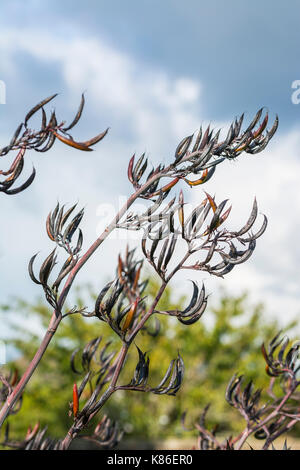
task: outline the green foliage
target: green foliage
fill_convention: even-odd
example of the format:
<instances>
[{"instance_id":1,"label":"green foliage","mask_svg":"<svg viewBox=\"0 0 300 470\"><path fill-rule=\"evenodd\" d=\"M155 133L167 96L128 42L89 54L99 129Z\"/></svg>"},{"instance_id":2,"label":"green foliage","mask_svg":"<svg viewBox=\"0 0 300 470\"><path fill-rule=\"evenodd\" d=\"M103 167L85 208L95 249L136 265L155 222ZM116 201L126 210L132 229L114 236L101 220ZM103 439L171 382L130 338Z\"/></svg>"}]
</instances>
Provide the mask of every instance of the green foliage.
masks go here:
<instances>
[{"instance_id":1,"label":"green foliage","mask_svg":"<svg viewBox=\"0 0 300 470\"><path fill-rule=\"evenodd\" d=\"M174 318L160 316L161 329L158 336L154 338L145 331L137 338L136 343L143 352L148 351L150 358L150 384L158 385L172 359L176 357L179 350L185 362L186 372L183 386L176 397L155 395L149 393L117 391L103 410L111 417L117 419L131 438L142 439L159 439L177 436L187 436L180 423L180 416L187 409L188 421L196 419L206 404L211 403L212 409L208 416L212 424L219 422L225 430L238 430L242 421L225 401L224 395L227 384L234 372L242 373L259 387L267 387L268 379L264 371L265 365L260 351L261 343L273 337L279 328L276 321L265 320L263 305L250 306L246 294L234 298L221 291L217 305L209 305L202 319L192 326L184 326ZM27 427L38 421L43 425L48 425L49 434L55 437L63 437L71 423L68 413L72 395L72 388L75 381L80 382L80 377L70 370L70 355L74 349L80 347L95 337L102 335L105 341L112 340L110 350L119 350L120 344L106 324L94 319L86 319L77 314L68 317L62 322L24 394L22 409L18 415L10 417L11 427L17 439L24 437ZM10 343L20 352L20 357L14 364L22 373L39 345L39 335L31 332L47 326L51 312L41 301L31 304L16 300L12 306L2 308L7 319L11 316L10 322L16 332ZM132 347L118 383L126 384L131 380L137 361L137 351ZM172 291L168 287L159 304L160 309L174 309L186 304L184 297L174 302ZM76 305L82 308L85 304L83 299L95 297L90 287L83 287L77 292ZM157 290L157 283L152 278L147 291L150 300ZM154 323L152 319L148 327L153 330ZM18 326L18 318L22 318L22 327ZM86 397L82 397L80 403L82 407ZM12 312L19 313L12 316Z\"/></svg>"}]
</instances>

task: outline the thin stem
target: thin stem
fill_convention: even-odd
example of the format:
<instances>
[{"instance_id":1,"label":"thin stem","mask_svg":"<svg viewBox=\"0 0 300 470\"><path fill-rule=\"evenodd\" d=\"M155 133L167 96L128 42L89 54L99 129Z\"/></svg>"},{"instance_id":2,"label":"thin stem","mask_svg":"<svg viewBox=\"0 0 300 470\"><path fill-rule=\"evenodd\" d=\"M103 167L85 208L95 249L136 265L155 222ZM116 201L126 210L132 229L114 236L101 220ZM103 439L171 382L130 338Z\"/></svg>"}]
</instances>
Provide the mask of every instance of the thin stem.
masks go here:
<instances>
[{"instance_id":1,"label":"thin stem","mask_svg":"<svg viewBox=\"0 0 300 470\"><path fill-rule=\"evenodd\" d=\"M2 408L0 412L0 428L10 412L23 393L23 391L30 379L43 356L53 336L54 335L61 320L61 316L56 316L56 312L54 312L51 319L49 326L43 339L36 353L19 382L12 392L7 398L5 403Z\"/></svg>"}]
</instances>

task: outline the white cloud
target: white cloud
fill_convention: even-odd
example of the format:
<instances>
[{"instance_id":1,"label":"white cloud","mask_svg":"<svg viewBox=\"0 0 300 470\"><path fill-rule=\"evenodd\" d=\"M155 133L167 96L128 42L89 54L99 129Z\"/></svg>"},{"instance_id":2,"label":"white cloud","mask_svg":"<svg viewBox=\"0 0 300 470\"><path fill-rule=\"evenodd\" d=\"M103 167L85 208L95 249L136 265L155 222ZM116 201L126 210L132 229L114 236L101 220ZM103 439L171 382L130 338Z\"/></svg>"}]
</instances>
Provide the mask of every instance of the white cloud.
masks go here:
<instances>
[{"instance_id":1,"label":"white cloud","mask_svg":"<svg viewBox=\"0 0 300 470\"><path fill-rule=\"evenodd\" d=\"M145 65L137 62L131 57L94 38L73 38L55 37L51 34L38 30L17 30L10 29L0 31L0 44L1 56L5 62L7 68L15 69L15 74L19 73L18 66L15 60L15 53L25 53L36 59L41 63L58 65L67 89L72 91L77 99L82 90L87 90L89 99L93 102L95 108L99 106L102 113L108 110L119 122L125 121L133 130L136 144L148 147L151 142L151 151L165 151L170 147L163 142L177 141L179 136L183 136L199 127L199 99L201 91L200 83L185 77L171 79L163 70L156 70Z\"/></svg>"}]
</instances>

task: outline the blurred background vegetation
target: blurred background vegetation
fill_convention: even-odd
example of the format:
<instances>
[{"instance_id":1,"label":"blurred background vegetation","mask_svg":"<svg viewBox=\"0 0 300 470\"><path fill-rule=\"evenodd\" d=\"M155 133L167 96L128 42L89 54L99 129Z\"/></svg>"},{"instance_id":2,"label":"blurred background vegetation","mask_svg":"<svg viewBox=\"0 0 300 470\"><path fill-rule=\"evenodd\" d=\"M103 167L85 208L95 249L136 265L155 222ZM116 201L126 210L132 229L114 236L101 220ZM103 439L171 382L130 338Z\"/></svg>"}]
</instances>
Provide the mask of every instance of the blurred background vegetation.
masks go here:
<instances>
[{"instance_id":1,"label":"blurred background vegetation","mask_svg":"<svg viewBox=\"0 0 300 470\"><path fill-rule=\"evenodd\" d=\"M169 364L179 351L185 362L185 376L183 385L176 397L135 392L118 391L102 411L119 422L125 433L124 438L139 442L159 442L168 438L186 438L194 434L183 430L180 419L183 412L187 410L187 424L196 419L207 404L212 403L207 422L212 426L218 422L225 433L239 431L244 423L237 413L226 403L224 396L227 383L235 372L244 374L246 378L252 379L257 387L267 387L268 379L260 350L262 342L267 342L280 330L277 321L265 317L263 305L251 305L246 294L234 298L222 290L218 296L209 300L207 309L202 319L192 326L184 326L174 318L160 316L160 332L155 338L144 332L137 337L136 343L143 352L148 351L150 358L150 382L153 386L159 383ZM54 437L61 437L65 435L72 421L68 414L74 382L80 383L80 377L72 372L70 366L70 356L75 348L82 348L90 340L101 335L104 341L111 340L110 350L119 349L119 340L104 323L94 319L88 319L73 314L62 322L39 367L26 389L21 410L18 414L9 418L12 436L18 439L23 438L29 425L33 426L38 420L42 426L48 425L48 433ZM47 327L51 312L42 300L30 304L16 298L10 305L1 305L1 311L14 333L8 342L17 354L17 359L8 366L22 373L37 349L40 339L38 325L42 330ZM96 295L90 286L84 286L77 290L73 300L78 307L91 306ZM137 351L132 347L120 379L119 383L127 383L131 380L137 361ZM180 308L185 305L187 300L184 296L175 302L173 292L169 287L158 305L162 309ZM147 295L152 299L157 289L157 280L150 279ZM295 323L289 323L285 329L292 340ZM154 331L155 322L148 327ZM83 395L80 405L84 403Z\"/></svg>"}]
</instances>

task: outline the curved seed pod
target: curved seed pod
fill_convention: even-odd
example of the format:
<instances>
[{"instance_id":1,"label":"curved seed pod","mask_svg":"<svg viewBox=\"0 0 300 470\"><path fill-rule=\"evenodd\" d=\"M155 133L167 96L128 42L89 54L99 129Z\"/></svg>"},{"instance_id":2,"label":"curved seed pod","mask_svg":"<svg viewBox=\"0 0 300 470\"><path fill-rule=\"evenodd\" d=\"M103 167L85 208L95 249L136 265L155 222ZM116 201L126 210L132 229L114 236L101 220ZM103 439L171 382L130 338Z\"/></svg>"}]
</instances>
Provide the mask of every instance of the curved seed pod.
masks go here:
<instances>
[{"instance_id":1,"label":"curved seed pod","mask_svg":"<svg viewBox=\"0 0 300 470\"><path fill-rule=\"evenodd\" d=\"M73 253L76 254L78 254L81 250L83 242L83 234L81 229L79 229L78 238L76 246L76 248L75 248Z\"/></svg>"},{"instance_id":2,"label":"curved seed pod","mask_svg":"<svg viewBox=\"0 0 300 470\"><path fill-rule=\"evenodd\" d=\"M50 117L49 123L48 126L50 129L55 128L56 128L58 123L57 122L56 114L55 111L53 111Z\"/></svg>"},{"instance_id":3,"label":"curved seed pod","mask_svg":"<svg viewBox=\"0 0 300 470\"><path fill-rule=\"evenodd\" d=\"M267 133L268 141L272 138L277 130L279 124L279 120L278 115L276 115L274 123L271 129Z\"/></svg>"},{"instance_id":4,"label":"curved seed pod","mask_svg":"<svg viewBox=\"0 0 300 470\"><path fill-rule=\"evenodd\" d=\"M211 232L215 230L220 224L220 216L223 209L228 201L228 199L222 201L218 207L217 205L216 211L215 209L214 215L210 224L208 231Z\"/></svg>"},{"instance_id":5,"label":"curved seed pod","mask_svg":"<svg viewBox=\"0 0 300 470\"><path fill-rule=\"evenodd\" d=\"M184 238L185 234L185 226L184 207L184 200L183 191L181 190L179 194L179 203L178 216L181 227L182 238Z\"/></svg>"},{"instance_id":6,"label":"curved seed pod","mask_svg":"<svg viewBox=\"0 0 300 470\"><path fill-rule=\"evenodd\" d=\"M164 271L166 270L169 263L174 252L175 247L177 242L177 238L176 238L175 234L174 234L169 243L169 247L165 257L162 269Z\"/></svg>"},{"instance_id":7,"label":"curved seed pod","mask_svg":"<svg viewBox=\"0 0 300 470\"><path fill-rule=\"evenodd\" d=\"M60 206L58 202L51 216L51 225L53 228L52 230L54 231L54 226L56 217L58 213Z\"/></svg>"},{"instance_id":8,"label":"curved seed pod","mask_svg":"<svg viewBox=\"0 0 300 470\"><path fill-rule=\"evenodd\" d=\"M10 142L9 147L12 148L16 142L17 139L22 129L23 125L23 123L21 123L17 128Z\"/></svg>"},{"instance_id":9,"label":"curved seed pod","mask_svg":"<svg viewBox=\"0 0 300 470\"><path fill-rule=\"evenodd\" d=\"M178 352L178 356L176 360L172 360L166 373L163 379L160 384L156 387L151 389L150 391L156 394L162 394L175 395L179 389L182 383L184 374L184 364L182 358ZM170 377L169 383L165 388L164 385ZM173 374L172 371L173 369ZM172 372L172 376L171 375Z\"/></svg>"},{"instance_id":10,"label":"curved seed pod","mask_svg":"<svg viewBox=\"0 0 300 470\"><path fill-rule=\"evenodd\" d=\"M176 185L180 178L178 177L177 177L172 180L172 181L161 188L158 191L151 193L151 197L157 196L161 194L161 192L165 193L170 191L172 187Z\"/></svg>"},{"instance_id":11,"label":"curved seed pod","mask_svg":"<svg viewBox=\"0 0 300 470\"><path fill-rule=\"evenodd\" d=\"M202 134L202 125L199 130L193 147L192 150L193 153L197 151L199 149L199 145L201 140Z\"/></svg>"},{"instance_id":12,"label":"curved seed pod","mask_svg":"<svg viewBox=\"0 0 300 470\"><path fill-rule=\"evenodd\" d=\"M257 239L261 236L262 236L266 229L268 224L268 220L266 216L264 215L263 214L264 220L262 226L258 232L254 234L247 238L241 238L240 241L243 242L243 243L252 241Z\"/></svg>"},{"instance_id":13,"label":"curved seed pod","mask_svg":"<svg viewBox=\"0 0 300 470\"><path fill-rule=\"evenodd\" d=\"M79 400L87 384L90 381L92 374L90 370L89 372L87 372L82 381L78 390L78 398Z\"/></svg>"},{"instance_id":14,"label":"curved seed pod","mask_svg":"<svg viewBox=\"0 0 300 470\"><path fill-rule=\"evenodd\" d=\"M54 143L56 139L56 135L55 137L54 130L50 135L46 144L43 148L35 148L36 151L41 153L46 152L51 149L54 144ZM47 135L48 137L48 134Z\"/></svg>"},{"instance_id":15,"label":"curved seed pod","mask_svg":"<svg viewBox=\"0 0 300 470\"><path fill-rule=\"evenodd\" d=\"M170 363L166 372L162 380L159 384L158 386L151 390L155 393L159 393L160 391L163 387L169 378L171 373L172 372L175 361L175 359L173 359Z\"/></svg>"},{"instance_id":16,"label":"curved seed pod","mask_svg":"<svg viewBox=\"0 0 300 470\"><path fill-rule=\"evenodd\" d=\"M186 221L185 227L186 225L187 229L187 233L190 238L192 232L195 233L196 233L195 227L198 219L201 214L204 211L207 200L205 200L191 212Z\"/></svg>"},{"instance_id":17,"label":"curved seed pod","mask_svg":"<svg viewBox=\"0 0 300 470\"><path fill-rule=\"evenodd\" d=\"M76 264L76 260L70 255L66 261L61 269L57 278L53 284L52 287L52 289L58 289L59 286L62 281L71 271L75 265Z\"/></svg>"},{"instance_id":18,"label":"curved seed pod","mask_svg":"<svg viewBox=\"0 0 300 470\"><path fill-rule=\"evenodd\" d=\"M203 150L208 143L209 141L210 125L209 125L206 130L204 134L202 139L201 144L200 144L198 149L201 150Z\"/></svg>"},{"instance_id":19,"label":"curved seed pod","mask_svg":"<svg viewBox=\"0 0 300 470\"><path fill-rule=\"evenodd\" d=\"M95 312L96 316L97 316L101 315L101 310L100 306L103 299L106 294L112 285L113 283L113 281L111 281L102 289L96 300L95 307Z\"/></svg>"},{"instance_id":20,"label":"curved seed pod","mask_svg":"<svg viewBox=\"0 0 300 470\"><path fill-rule=\"evenodd\" d=\"M86 141L80 143L88 147L92 146L101 141L107 134L109 130L109 128L106 129L106 130L100 133L94 137ZM92 150L94 149L89 149Z\"/></svg>"},{"instance_id":21,"label":"curved seed pod","mask_svg":"<svg viewBox=\"0 0 300 470\"><path fill-rule=\"evenodd\" d=\"M134 182L138 182L144 173L147 167L147 158L145 161L143 165L142 164L144 160L145 156L145 154L144 152L138 160L134 168L133 173L133 178Z\"/></svg>"},{"instance_id":22,"label":"curved seed pod","mask_svg":"<svg viewBox=\"0 0 300 470\"><path fill-rule=\"evenodd\" d=\"M82 355L82 366L84 370L89 370L90 366L90 364L102 340L102 336L95 338L86 344L83 350Z\"/></svg>"},{"instance_id":23,"label":"curved seed pod","mask_svg":"<svg viewBox=\"0 0 300 470\"><path fill-rule=\"evenodd\" d=\"M254 132L253 133L253 137L256 138L261 135L265 128L266 128L268 121L268 113L266 113L266 115L262 123L258 129Z\"/></svg>"},{"instance_id":24,"label":"curved seed pod","mask_svg":"<svg viewBox=\"0 0 300 470\"><path fill-rule=\"evenodd\" d=\"M139 280L140 279L140 275L142 266L142 262L136 272L132 288L134 292L137 289Z\"/></svg>"},{"instance_id":25,"label":"curved seed pod","mask_svg":"<svg viewBox=\"0 0 300 470\"><path fill-rule=\"evenodd\" d=\"M162 274L161 268L164 257L169 243L169 239L167 238L164 243L161 250L158 260L157 264L156 269L159 274Z\"/></svg>"},{"instance_id":26,"label":"curved seed pod","mask_svg":"<svg viewBox=\"0 0 300 470\"><path fill-rule=\"evenodd\" d=\"M183 318L183 317L178 316L177 318L179 321L180 322L185 325L189 325L193 324L199 320L203 314L205 310L207 305L207 301L205 300L204 300L199 310L191 314L190 314Z\"/></svg>"},{"instance_id":27,"label":"curved seed pod","mask_svg":"<svg viewBox=\"0 0 300 470\"><path fill-rule=\"evenodd\" d=\"M244 113L240 116L239 121L236 122L235 131L235 135L238 136L241 130L242 125L244 118Z\"/></svg>"},{"instance_id":28,"label":"curved seed pod","mask_svg":"<svg viewBox=\"0 0 300 470\"><path fill-rule=\"evenodd\" d=\"M158 238L154 240L152 244L149 256L149 258L152 263L154 263L154 257L155 251L157 247L160 240Z\"/></svg>"},{"instance_id":29,"label":"curved seed pod","mask_svg":"<svg viewBox=\"0 0 300 470\"><path fill-rule=\"evenodd\" d=\"M239 378L235 373L229 382L228 385L226 389L225 396L226 401L232 406L234 406L233 398L232 396L234 392L237 387L241 382L243 378L243 376L239 376Z\"/></svg>"},{"instance_id":30,"label":"curved seed pod","mask_svg":"<svg viewBox=\"0 0 300 470\"><path fill-rule=\"evenodd\" d=\"M208 174L208 170L204 170L202 175L201 178L198 179L193 181L186 178L184 178L184 180L190 187L197 186L204 183Z\"/></svg>"},{"instance_id":31,"label":"curved seed pod","mask_svg":"<svg viewBox=\"0 0 300 470\"><path fill-rule=\"evenodd\" d=\"M34 150L39 152L39 148L46 142L49 136L49 133L46 131L41 131L40 134L40 138L36 139L32 148L34 148Z\"/></svg>"},{"instance_id":32,"label":"curved seed pod","mask_svg":"<svg viewBox=\"0 0 300 470\"><path fill-rule=\"evenodd\" d=\"M264 107L260 108L251 122L245 132L253 131L251 130L255 127L259 120L262 114L263 108Z\"/></svg>"},{"instance_id":33,"label":"curved seed pod","mask_svg":"<svg viewBox=\"0 0 300 470\"><path fill-rule=\"evenodd\" d=\"M126 307L122 309L125 299L126 301L126 297L127 296L123 295L119 302L117 309L117 313L115 317L115 322L119 329L122 329L120 325L125 316L126 316L131 309L132 307L132 305L130 304Z\"/></svg>"},{"instance_id":34,"label":"curved seed pod","mask_svg":"<svg viewBox=\"0 0 300 470\"><path fill-rule=\"evenodd\" d=\"M5 181L1 182L1 185L5 187L6 188L10 188L18 177L19 177L23 169L24 165L24 159L22 155L22 153L20 157L18 160L15 165L14 169L8 178L5 179Z\"/></svg>"},{"instance_id":35,"label":"curved seed pod","mask_svg":"<svg viewBox=\"0 0 300 470\"><path fill-rule=\"evenodd\" d=\"M258 211L257 202L255 197L254 200L252 210L249 218L247 222L243 228L237 232L233 232L234 235L236 236L240 236L248 232L253 225L257 217Z\"/></svg>"},{"instance_id":36,"label":"curved seed pod","mask_svg":"<svg viewBox=\"0 0 300 470\"><path fill-rule=\"evenodd\" d=\"M76 368L75 363L76 354L77 354L80 348L76 348L73 352L71 356L70 362L71 370L76 374L82 374L82 371L80 371Z\"/></svg>"},{"instance_id":37,"label":"curved seed pod","mask_svg":"<svg viewBox=\"0 0 300 470\"><path fill-rule=\"evenodd\" d=\"M198 296L199 290L198 285L193 281L191 281L193 285L193 292L191 300L188 306L185 310L182 311L182 314L188 313L192 307L193 308L195 306Z\"/></svg>"},{"instance_id":38,"label":"curved seed pod","mask_svg":"<svg viewBox=\"0 0 300 470\"><path fill-rule=\"evenodd\" d=\"M8 171L6 171L0 170L0 175L6 176L9 175L14 172L21 159L23 159L26 151L26 147L22 147L17 154L11 166ZM1 182L0 184L2 184Z\"/></svg>"},{"instance_id":39,"label":"curved seed pod","mask_svg":"<svg viewBox=\"0 0 300 470\"><path fill-rule=\"evenodd\" d=\"M220 218L219 220L219 224L218 226L222 225L225 222L229 215L232 209L232 204L224 213Z\"/></svg>"},{"instance_id":40,"label":"curved seed pod","mask_svg":"<svg viewBox=\"0 0 300 470\"><path fill-rule=\"evenodd\" d=\"M226 264L226 266L222 271L216 272L214 274L219 277L223 278L224 276L225 275L232 271L234 267L234 266L235 265L227 263L229 264Z\"/></svg>"},{"instance_id":41,"label":"curved seed pod","mask_svg":"<svg viewBox=\"0 0 300 470\"><path fill-rule=\"evenodd\" d=\"M128 177L129 181L133 184L134 182L133 173L133 169L135 157L135 153L131 158L129 162L128 169Z\"/></svg>"},{"instance_id":42,"label":"curved seed pod","mask_svg":"<svg viewBox=\"0 0 300 470\"><path fill-rule=\"evenodd\" d=\"M207 205L204 206L204 210L200 212L202 212L202 213L198 219L198 220L193 229L193 238L200 238L207 234L207 230L204 234L202 234L195 236L194 234L196 234L199 232L203 225L210 211L211 207L208 203Z\"/></svg>"},{"instance_id":43,"label":"curved seed pod","mask_svg":"<svg viewBox=\"0 0 300 470\"><path fill-rule=\"evenodd\" d=\"M289 343L289 340L290 339L286 338L283 343L281 348L278 354L278 358L279 362L282 362L283 361L283 357L287 347Z\"/></svg>"},{"instance_id":44,"label":"curved seed pod","mask_svg":"<svg viewBox=\"0 0 300 470\"><path fill-rule=\"evenodd\" d=\"M299 356L299 354L300 342L296 342L292 348L289 351L286 356L285 362L288 368L293 369L297 360Z\"/></svg>"},{"instance_id":45,"label":"curved seed pod","mask_svg":"<svg viewBox=\"0 0 300 470\"><path fill-rule=\"evenodd\" d=\"M42 265L40 269L39 278L42 285L46 286L50 274L53 268L56 263L56 255L55 257L56 247L45 260Z\"/></svg>"},{"instance_id":46,"label":"curved seed pod","mask_svg":"<svg viewBox=\"0 0 300 470\"><path fill-rule=\"evenodd\" d=\"M16 188L7 190L4 192L9 195L13 195L21 192L26 189L31 185L35 178L36 174L35 168L33 166L33 170L29 178L20 186Z\"/></svg>"},{"instance_id":47,"label":"curved seed pod","mask_svg":"<svg viewBox=\"0 0 300 470\"><path fill-rule=\"evenodd\" d=\"M175 163L179 162L181 160L188 150L193 138L193 135L189 136L188 136L181 141L177 147L175 153Z\"/></svg>"},{"instance_id":48,"label":"curved seed pod","mask_svg":"<svg viewBox=\"0 0 300 470\"><path fill-rule=\"evenodd\" d=\"M52 130L51 129L52 134L62 142L65 144L77 149L84 151L90 151L94 150L92 149L85 144L86 143L77 142L71 139L69 139L57 133L56 131Z\"/></svg>"},{"instance_id":49,"label":"curved seed pod","mask_svg":"<svg viewBox=\"0 0 300 470\"><path fill-rule=\"evenodd\" d=\"M112 289L111 295L105 303L104 308L106 312L106 314L110 317L111 312L115 304L123 290L124 289L124 285L120 285L119 281L117 280L115 283L114 287Z\"/></svg>"},{"instance_id":50,"label":"curved seed pod","mask_svg":"<svg viewBox=\"0 0 300 470\"><path fill-rule=\"evenodd\" d=\"M56 94L53 95L43 100L35 106L29 111L25 117L24 125L27 126L27 123L30 118L41 108L51 101L52 100L58 95Z\"/></svg>"},{"instance_id":51,"label":"curved seed pod","mask_svg":"<svg viewBox=\"0 0 300 470\"><path fill-rule=\"evenodd\" d=\"M203 166L202 164L200 170L202 171L206 169L213 167L215 171L215 169L217 165L223 162L226 158L224 157L217 159L212 162L209 163ZM209 173L206 179L206 182L213 176L214 172L209 172Z\"/></svg>"},{"instance_id":52,"label":"curved seed pod","mask_svg":"<svg viewBox=\"0 0 300 470\"><path fill-rule=\"evenodd\" d=\"M225 137L225 142L227 146L231 144L234 138L234 128L232 124L231 125L227 134L226 139Z\"/></svg>"},{"instance_id":53,"label":"curved seed pod","mask_svg":"<svg viewBox=\"0 0 300 470\"><path fill-rule=\"evenodd\" d=\"M54 230L55 238L56 238L60 231L60 225L62 218L64 210L64 204L60 209L56 218L55 224L54 226Z\"/></svg>"},{"instance_id":54,"label":"curved seed pod","mask_svg":"<svg viewBox=\"0 0 300 470\"><path fill-rule=\"evenodd\" d=\"M180 319L198 314L200 311L201 315L204 311L206 307L207 303L207 298L205 298L205 291L204 286L203 284L199 297L195 303L192 307L189 307L189 310L186 309L178 315L178 319Z\"/></svg>"},{"instance_id":55,"label":"curved seed pod","mask_svg":"<svg viewBox=\"0 0 300 470\"><path fill-rule=\"evenodd\" d=\"M146 159L143 165L139 171L139 172L136 173L136 181L139 182L145 171L148 165L148 159Z\"/></svg>"},{"instance_id":56,"label":"curved seed pod","mask_svg":"<svg viewBox=\"0 0 300 470\"><path fill-rule=\"evenodd\" d=\"M162 394L175 395L176 391L175 390L176 388L177 383L178 379L177 380L178 372L178 363L176 358L172 375L169 383L167 387L162 391L159 393ZM175 392L174 394L174 390Z\"/></svg>"},{"instance_id":57,"label":"curved seed pod","mask_svg":"<svg viewBox=\"0 0 300 470\"><path fill-rule=\"evenodd\" d=\"M229 263L233 265L241 264L242 263L249 259L253 252L256 246L256 241L254 240L252 241L251 241L247 250L243 252L242 251L242 255L240 255L236 258L230 258L232 257L226 255L223 253L221 253L221 256Z\"/></svg>"},{"instance_id":58,"label":"curved seed pod","mask_svg":"<svg viewBox=\"0 0 300 470\"><path fill-rule=\"evenodd\" d=\"M41 109L42 113L42 117L41 128L42 131L45 130L45 129L47 125L47 116L45 111L43 107Z\"/></svg>"},{"instance_id":59,"label":"curved seed pod","mask_svg":"<svg viewBox=\"0 0 300 470\"><path fill-rule=\"evenodd\" d=\"M76 208L77 204L75 204L62 215L60 223L58 226L58 231L61 232L66 222L70 215L73 211ZM55 217L56 219L56 214Z\"/></svg>"},{"instance_id":60,"label":"curved seed pod","mask_svg":"<svg viewBox=\"0 0 300 470\"><path fill-rule=\"evenodd\" d=\"M41 285L41 283L35 276L33 270L33 264L36 257L38 253L36 253L30 260L29 262L28 269L31 280L35 283L39 285Z\"/></svg>"},{"instance_id":61,"label":"curved seed pod","mask_svg":"<svg viewBox=\"0 0 300 470\"><path fill-rule=\"evenodd\" d=\"M77 112L74 119L73 120L70 125L64 128L63 127L63 131L67 131L73 128L78 122L79 121L82 114L83 109L85 104L85 100L84 93L82 93L81 100L78 111Z\"/></svg>"},{"instance_id":62,"label":"curved seed pod","mask_svg":"<svg viewBox=\"0 0 300 470\"><path fill-rule=\"evenodd\" d=\"M210 143L204 148L199 158L198 160L197 158L197 166L195 167L195 171L197 174L197 172L202 170L213 156L212 149L213 151L213 143Z\"/></svg>"},{"instance_id":63,"label":"curved seed pod","mask_svg":"<svg viewBox=\"0 0 300 470\"><path fill-rule=\"evenodd\" d=\"M206 191L205 193L212 209L215 214L217 207L215 203L214 198L212 198Z\"/></svg>"},{"instance_id":64,"label":"curved seed pod","mask_svg":"<svg viewBox=\"0 0 300 470\"><path fill-rule=\"evenodd\" d=\"M81 209L81 210L72 220L65 230L63 235L63 239L64 243L66 241L71 242L71 240L82 219L84 214L84 209Z\"/></svg>"},{"instance_id":65,"label":"curved seed pod","mask_svg":"<svg viewBox=\"0 0 300 470\"><path fill-rule=\"evenodd\" d=\"M135 370L134 376L131 382L130 381L130 385L137 386L145 386L147 382L149 373L149 358L148 356L146 360L146 354L148 353L142 353L142 351L136 346L138 352L139 358L139 360Z\"/></svg>"},{"instance_id":66,"label":"curved seed pod","mask_svg":"<svg viewBox=\"0 0 300 470\"><path fill-rule=\"evenodd\" d=\"M46 230L49 238L53 241L55 241L55 236L53 228L51 221L51 212L50 212L47 217L46 222Z\"/></svg>"}]
</instances>

